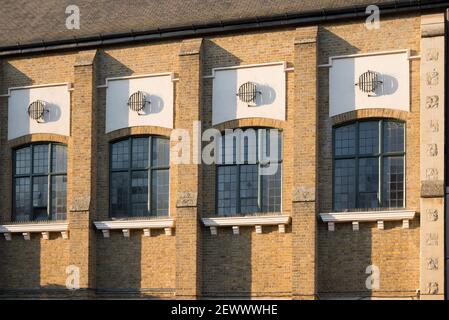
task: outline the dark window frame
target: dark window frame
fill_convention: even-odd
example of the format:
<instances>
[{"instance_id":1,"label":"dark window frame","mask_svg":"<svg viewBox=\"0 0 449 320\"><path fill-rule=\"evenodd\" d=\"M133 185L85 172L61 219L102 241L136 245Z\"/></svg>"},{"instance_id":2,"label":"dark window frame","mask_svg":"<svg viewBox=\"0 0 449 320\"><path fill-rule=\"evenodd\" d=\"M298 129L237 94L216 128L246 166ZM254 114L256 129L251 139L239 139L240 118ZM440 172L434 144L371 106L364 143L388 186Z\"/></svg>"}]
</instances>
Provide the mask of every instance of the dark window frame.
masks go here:
<instances>
[{"instance_id":1,"label":"dark window frame","mask_svg":"<svg viewBox=\"0 0 449 320\"><path fill-rule=\"evenodd\" d=\"M222 145L221 156L222 154L222 163L216 164L215 169L215 211L217 216L243 216L255 214L272 213L278 213L282 212L283 204L282 202L283 198L283 150L284 142L283 144L284 134L282 129L266 127L243 127L245 128L235 128L244 131L248 129L252 129L256 131L256 163L251 163L244 157L243 163L225 163L225 144ZM279 211L263 211L263 175L260 174L260 168L262 164L259 157L260 151L259 130L279 130L281 147L280 145L280 158L275 162L279 165L278 170L281 170L280 183L280 207ZM219 213L219 197L218 199L219 191L219 167L237 167L237 178L236 176L237 187L235 193L237 201L236 206L236 213ZM240 177L241 173L241 166L253 165L257 166L257 183L258 187L257 194L257 201L258 211L247 213L242 212L241 199L240 193L241 189L241 181ZM234 153L232 157L236 159L237 155ZM221 138L224 139L225 135L223 134ZM234 141L234 148L236 145Z\"/></svg>"},{"instance_id":2,"label":"dark window frame","mask_svg":"<svg viewBox=\"0 0 449 320\"><path fill-rule=\"evenodd\" d=\"M159 217L163 215L153 214L152 201L152 179L154 171L163 170L168 170L169 182L168 204L167 215L163 216L170 216L170 156L168 166L153 166L153 138L162 139L167 140L170 144L170 138L160 135L134 135L109 141L109 183L108 187L109 203L109 208L108 210L110 218L125 218L140 217L144 218L153 217ZM127 207L126 212L129 214L122 216L117 216L113 214L112 205L112 174L117 172L123 172L128 173L128 188ZM144 216L136 216L132 214L132 178L133 172L147 172L147 203L148 213ZM138 168L133 168L132 145L133 139L146 138L148 139L148 164L146 167ZM128 168L113 169L112 162L112 152L114 144L124 141L128 141Z\"/></svg>"},{"instance_id":3,"label":"dark window frame","mask_svg":"<svg viewBox=\"0 0 449 320\"><path fill-rule=\"evenodd\" d=\"M52 211L53 198L52 200L52 177L65 176L66 178L66 182L68 185L68 158L67 160L65 172L52 172L53 159L52 156L53 146L61 146L65 147L68 153L68 145L60 142L42 141L19 146L12 149L12 216L12 221L22 221L17 219L16 204L16 179L25 178L30 178L30 200L29 207L31 211L30 214L31 218L27 221L42 221L35 218L33 210L33 184L34 178L41 177L47 177L47 221L52 221L55 214ZM34 147L43 145L48 146L48 154L47 173L34 173ZM30 148L30 161L29 174L16 174L16 155L18 151L26 148ZM54 219L57 221L65 221L67 218L67 213L66 211L64 219ZM67 187L66 189L66 202L67 200ZM67 209L67 202L66 207Z\"/></svg>"},{"instance_id":4,"label":"dark window frame","mask_svg":"<svg viewBox=\"0 0 449 320\"><path fill-rule=\"evenodd\" d=\"M388 118L370 118L368 119L359 119L336 125L332 128L332 209L335 211L343 211L347 210L352 211L357 211L361 209L368 209L359 206L359 159L378 159L378 207L370 209L376 210L387 209L405 209L406 199L406 122L401 120ZM336 193L335 180L336 167L334 163L338 160L354 160L355 166L354 178L355 180L355 208L345 208L335 209L335 191ZM390 157L403 157L403 202L401 207L391 207L385 206L384 182L384 159ZM379 148L377 153L359 154L360 123L378 121L378 140ZM399 152L384 152L384 130L386 122L400 123L403 125L404 145L403 151ZM336 156L336 143L335 135L336 129L355 124L355 151L353 155Z\"/></svg>"}]
</instances>

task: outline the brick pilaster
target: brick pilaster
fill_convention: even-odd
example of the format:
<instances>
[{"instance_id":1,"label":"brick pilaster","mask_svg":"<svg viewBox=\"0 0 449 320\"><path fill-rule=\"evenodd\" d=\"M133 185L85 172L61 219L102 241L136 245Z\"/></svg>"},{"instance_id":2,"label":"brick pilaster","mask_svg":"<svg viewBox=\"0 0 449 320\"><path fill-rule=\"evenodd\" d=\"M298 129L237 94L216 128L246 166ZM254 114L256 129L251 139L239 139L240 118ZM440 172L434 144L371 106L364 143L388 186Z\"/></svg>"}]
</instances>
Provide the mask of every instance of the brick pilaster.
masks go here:
<instances>
[{"instance_id":1,"label":"brick pilaster","mask_svg":"<svg viewBox=\"0 0 449 320\"><path fill-rule=\"evenodd\" d=\"M72 114L71 143L69 147L69 155L70 185L68 197L69 206L70 254L70 264L80 268L80 291L76 292L81 295L89 295L95 286L95 233L92 226L93 216L96 207L95 203L96 195L96 174L97 170L96 159L96 137L95 133L96 127L95 104L95 70L96 50L78 53L74 67L74 90L72 96Z\"/></svg>"},{"instance_id":2,"label":"brick pilaster","mask_svg":"<svg viewBox=\"0 0 449 320\"><path fill-rule=\"evenodd\" d=\"M181 299L196 299L200 294L200 269L201 261L199 217L201 202L198 197L200 193L200 165L193 162L193 149L196 144L192 141L197 138L194 134L193 123L200 120L202 79L201 74L201 57L202 39L183 40L179 55L179 70L178 101L176 113L176 128L189 130L191 150L191 164L182 164L177 166L177 190L176 195L177 199L176 222L176 296Z\"/></svg>"},{"instance_id":3,"label":"brick pilaster","mask_svg":"<svg viewBox=\"0 0 449 320\"><path fill-rule=\"evenodd\" d=\"M317 291L317 269L316 265L317 255L317 227L316 223L317 209L317 125L318 108L317 103L317 33L319 29L315 26L298 29L294 44L295 84L294 125L294 138L296 142L294 149L294 172L298 173L295 177L293 183L292 226L292 294L294 299L315 299Z\"/></svg>"}]
</instances>

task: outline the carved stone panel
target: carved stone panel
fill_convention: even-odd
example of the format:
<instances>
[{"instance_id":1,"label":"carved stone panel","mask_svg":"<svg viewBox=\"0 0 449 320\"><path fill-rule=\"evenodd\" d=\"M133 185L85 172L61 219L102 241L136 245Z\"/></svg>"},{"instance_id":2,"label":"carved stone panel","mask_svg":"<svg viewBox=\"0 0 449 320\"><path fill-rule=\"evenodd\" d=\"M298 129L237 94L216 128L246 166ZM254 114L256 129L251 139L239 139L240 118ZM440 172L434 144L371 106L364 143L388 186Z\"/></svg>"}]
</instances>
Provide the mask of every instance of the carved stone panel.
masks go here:
<instances>
[{"instance_id":1,"label":"carved stone panel","mask_svg":"<svg viewBox=\"0 0 449 320\"><path fill-rule=\"evenodd\" d=\"M196 207L197 205L197 193L193 192L179 192L177 195L177 202L176 206L179 208L180 207Z\"/></svg>"},{"instance_id":2,"label":"carved stone panel","mask_svg":"<svg viewBox=\"0 0 449 320\"><path fill-rule=\"evenodd\" d=\"M437 109L439 106L439 96L435 95L431 95L433 96L427 96L426 99L426 109Z\"/></svg>"},{"instance_id":3,"label":"carved stone panel","mask_svg":"<svg viewBox=\"0 0 449 320\"><path fill-rule=\"evenodd\" d=\"M438 258L431 257L433 258L427 258L427 269L430 270L438 270Z\"/></svg>"},{"instance_id":4,"label":"carved stone panel","mask_svg":"<svg viewBox=\"0 0 449 320\"><path fill-rule=\"evenodd\" d=\"M72 205L70 209L70 211L75 212L85 212L89 211L90 207L90 197L81 197L73 199Z\"/></svg>"},{"instance_id":5,"label":"carved stone panel","mask_svg":"<svg viewBox=\"0 0 449 320\"><path fill-rule=\"evenodd\" d=\"M315 188L311 187L297 187L294 189L293 196L293 202L308 202L315 201Z\"/></svg>"},{"instance_id":6,"label":"carved stone panel","mask_svg":"<svg viewBox=\"0 0 449 320\"><path fill-rule=\"evenodd\" d=\"M427 292L428 294L435 295L439 293L439 286L437 282L429 282L427 286Z\"/></svg>"}]
</instances>

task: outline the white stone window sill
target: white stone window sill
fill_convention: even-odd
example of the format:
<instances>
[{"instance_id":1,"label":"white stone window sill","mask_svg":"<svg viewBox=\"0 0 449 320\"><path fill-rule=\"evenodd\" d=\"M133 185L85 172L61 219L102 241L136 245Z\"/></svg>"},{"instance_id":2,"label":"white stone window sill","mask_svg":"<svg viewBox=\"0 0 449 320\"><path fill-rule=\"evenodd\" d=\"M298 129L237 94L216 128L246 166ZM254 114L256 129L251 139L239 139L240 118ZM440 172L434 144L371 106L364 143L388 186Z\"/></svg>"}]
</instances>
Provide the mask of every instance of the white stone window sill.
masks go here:
<instances>
[{"instance_id":1,"label":"white stone window sill","mask_svg":"<svg viewBox=\"0 0 449 320\"><path fill-rule=\"evenodd\" d=\"M335 223L352 222L353 231L359 231L359 222L377 222L378 229L383 230L384 228L384 221L402 221L404 230L409 228L409 221L415 217L416 212L413 210L388 210L384 211L377 211L355 212L346 212L324 213L320 214L322 221L328 224L328 231L335 231Z\"/></svg>"},{"instance_id":2,"label":"white stone window sill","mask_svg":"<svg viewBox=\"0 0 449 320\"><path fill-rule=\"evenodd\" d=\"M166 236L172 236L172 230L175 225L175 220L172 218L167 218L165 219L160 219L138 220L119 220L99 221L95 221L94 224L97 229L98 230L102 231L104 238L110 238L110 230L121 230L125 238L128 238L130 235L130 230L143 230L145 236L150 237L152 229L164 229Z\"/></svg>"},{"instance_id":3,"label":"white stone window sill","mask_svg":"<svg viewBox=\"0 0 449 320\"><path fill-rule=\"evenodd\" d=\"M4 235L4 236L7 241L12 241L12 233L21 233L25 240L30 240L31 233L41 233L44 240L48 240L50 232L60 232L63 238L64 239L68 239L68 222L50 222L48 223L24 223L10 224L0 225L0 233Z\"/></svg>"},{"instance_id":4,"label":"white stone window sill","mask_svg":"<svg viewBox=\"0 0 449 320\"><path fill-rule=\"evenodd\" d=\"M233 234L238 235L240 227L251 226L255 227L256 233L261 235L262 231L262 226L273 225L277 225L280 233L285 233L285 225L290 224L291 217L287 215L268 215L264 216L256 216L234 217L216 217L202 218L202 221L205 226L210 228L211 235L217 235L217 227L232 227Z\"/></svg>"}]
</instances>

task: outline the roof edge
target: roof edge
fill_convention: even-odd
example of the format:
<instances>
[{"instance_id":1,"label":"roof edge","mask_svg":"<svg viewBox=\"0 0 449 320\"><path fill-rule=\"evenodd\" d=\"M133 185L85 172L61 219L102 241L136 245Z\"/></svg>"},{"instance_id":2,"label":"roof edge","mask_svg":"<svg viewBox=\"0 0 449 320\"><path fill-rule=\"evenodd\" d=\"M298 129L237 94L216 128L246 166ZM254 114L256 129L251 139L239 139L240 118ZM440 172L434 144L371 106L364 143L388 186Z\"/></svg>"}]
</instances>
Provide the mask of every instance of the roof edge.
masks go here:
<instances>
[{"instance_id":1,"label":"roof edge","mask_svg":"<svg viewBox=\"0 0 449 320\"><path fill-rule=\"evenodd\" d=\"M367 17L366 6L359 5L334 9L329 9L317 10L294 14L290 13L285 14L247 19L241 19L230 21L212 23L200 25L191 25L162 29L156 29L139 32L118 33L79 38L64 39L48 42L43 41L34 43L22 44L11 46L0 47L0 57L5 56L19 55L29 53L37 53L62 50L85 49L102 46L120 44L134 43L155 40L160 40L180 38L195 37L229 32L244 31L277 27L296 26L349 19L360 18ZM377 5L384 14L392 14L416 12L449 8L446 0L416 0L400 1L396 0L389 3Z\"/></svg>"}]
</instances>

